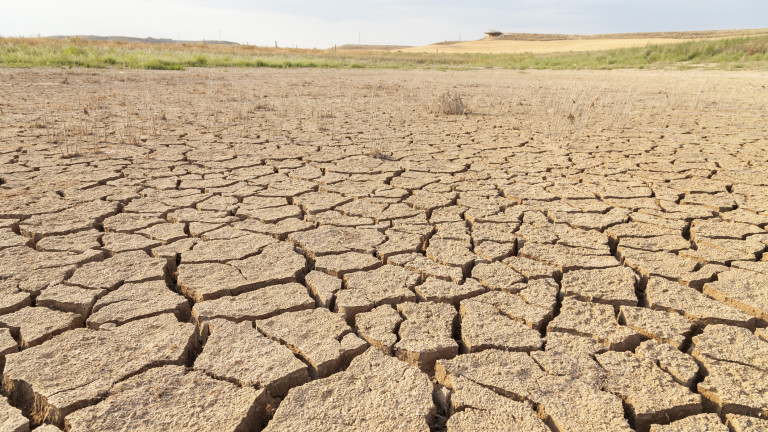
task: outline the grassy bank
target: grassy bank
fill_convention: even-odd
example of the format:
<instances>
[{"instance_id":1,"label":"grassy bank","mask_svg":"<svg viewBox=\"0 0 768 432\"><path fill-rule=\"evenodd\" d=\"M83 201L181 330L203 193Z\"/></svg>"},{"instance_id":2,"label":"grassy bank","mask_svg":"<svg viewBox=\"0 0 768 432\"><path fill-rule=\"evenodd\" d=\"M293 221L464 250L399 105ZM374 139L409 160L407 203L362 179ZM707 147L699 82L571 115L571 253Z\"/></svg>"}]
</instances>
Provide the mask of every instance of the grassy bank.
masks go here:
<instances>
[{"instance_id":1,"label":"grassy bank","mask_svg":"<svg viewBox=\"0 0 768 432\"><path fill-rule=\"evenodd\" d=\"M464 54L408 53L393 51L336 50L310 50L227 45L180 45L89 41L82 39L57 40L41 38L0 38L0 67L64 67L113 68L117 67L176 70L192 67L353 68L388 68L409 69L422 68L445 69L466 69L482 67L513 69L600 69L627 68L707 68L768 70L768 35L759 36L697 41L666 45L649 45L645 47L574 53L530 54Z\"/></svg>"}]
</instances>

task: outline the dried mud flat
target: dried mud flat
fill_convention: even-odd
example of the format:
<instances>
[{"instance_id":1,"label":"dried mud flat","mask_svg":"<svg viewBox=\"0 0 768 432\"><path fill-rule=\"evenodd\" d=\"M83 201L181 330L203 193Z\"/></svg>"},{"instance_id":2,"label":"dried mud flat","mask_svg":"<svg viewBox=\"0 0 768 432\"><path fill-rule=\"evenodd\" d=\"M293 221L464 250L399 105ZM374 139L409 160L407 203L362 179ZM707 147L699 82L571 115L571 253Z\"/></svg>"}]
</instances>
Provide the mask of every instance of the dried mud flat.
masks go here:
<instances>
[{"instance_id":1,"label":"dried mud flat","mask_svg":"<svg viewBox=\"0 0 768 432\"><path fill-rule=\"evenodd\" d=\"M768 93L765 74L742 72L458 72L199 70L185 72L0 70L0 367L3 373L0 426L3 431L289 430L768 431L768 185ZM463 116L435 114L434 98L448 89L462 93L470 114Z\"/></svg>"}]
</instances>

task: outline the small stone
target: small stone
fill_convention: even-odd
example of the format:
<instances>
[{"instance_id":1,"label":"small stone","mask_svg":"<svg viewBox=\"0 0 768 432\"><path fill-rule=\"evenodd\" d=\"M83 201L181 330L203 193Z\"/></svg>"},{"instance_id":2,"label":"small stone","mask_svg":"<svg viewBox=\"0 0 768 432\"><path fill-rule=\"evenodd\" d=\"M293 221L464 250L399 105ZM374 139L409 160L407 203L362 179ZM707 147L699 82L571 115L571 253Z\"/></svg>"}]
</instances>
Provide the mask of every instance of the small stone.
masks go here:
<instances>
[{"instance_id":1,"label":"small stone","mask_svg":"<svg viewBox=\"0 0 768 432\"><path fill-rule=\"evenodd\" d=\"M194 368L205 372L212 376L237 383L241 387L254 387L267 390L272 397L284 397L288 390L309 381L308 367L295 357L289 349L266 337L253 328L250 322L239 324L217 318L208 324L209 335L202 352L195 361Z\"/></svg>"}]
</instances>

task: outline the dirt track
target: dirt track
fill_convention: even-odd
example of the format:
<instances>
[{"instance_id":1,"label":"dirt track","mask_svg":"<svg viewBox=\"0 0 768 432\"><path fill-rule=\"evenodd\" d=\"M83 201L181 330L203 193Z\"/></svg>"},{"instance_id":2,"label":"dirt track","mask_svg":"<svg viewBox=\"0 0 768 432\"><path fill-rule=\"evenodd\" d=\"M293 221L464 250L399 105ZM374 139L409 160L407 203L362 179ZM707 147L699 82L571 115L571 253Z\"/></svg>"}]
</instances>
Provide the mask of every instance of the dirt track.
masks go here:
<instances>
[{"instance_id":1,"label":"dirt track","mask_svg":"<svg viewBox=\"0 0 768 432\"><path fill-rule=\"evenodd\" d=\"M457 72L206 70L171 72L52 70L0 70L0 367L3 373L0 430L21 431L43 422L73 431L299 430L768 431L768 165L768 77L763 73L654 71L568 72L469 71ZM470 111L465 117L435 114L434 98L446 90L460 91Z\"/></svg>"}]
</instances>

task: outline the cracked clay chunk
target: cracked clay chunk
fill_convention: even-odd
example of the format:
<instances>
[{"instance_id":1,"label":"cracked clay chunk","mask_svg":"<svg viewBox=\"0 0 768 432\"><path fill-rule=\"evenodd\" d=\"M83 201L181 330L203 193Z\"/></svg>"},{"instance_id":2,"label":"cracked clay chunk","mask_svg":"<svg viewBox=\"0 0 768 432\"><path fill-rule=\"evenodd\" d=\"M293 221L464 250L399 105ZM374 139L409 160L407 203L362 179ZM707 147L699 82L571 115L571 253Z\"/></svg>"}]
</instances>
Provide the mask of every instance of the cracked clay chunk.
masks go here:
<instances>
[{"instance_id":1,"label":"cracked clay chunk","mask_svg":"<svg viewBox=\"0 0 768 432\"><path fill-rule=\"evenodd\" d=\"M711 360L736 363L763 370L768 374L768 342L759 338L747 329L725 325L710 325L705 328L702 334L693 337L693 347L690 354L706 367Z\"/></svg>"},{"instance_id":2,"label":"cracked clay chunk","mask_svg":"<svg viewBox=\"0 0 768 432\"><path fill-rule=\"evenodd\" d=\"M386 240L386 236L378 231L373 229L360 229L324 225L316 229L292 233L288 237L291 242L306 251L308 255L312 258L323 255L332 254L337 254L352 251L369 254L374 253L375 247L382 243Z\"/></svg>"},{"instance_id":3,"label":"cracked clay chunk","mask_svg":"<svg viewBox=\"0 0 768 432\"><path fill-rule=\"evenodd\" d=\"M83 316L72 313L54 310L43 307L33 307L29 306L10 314L0 316L0 327L5 327L9 328L14 337L20 340L20 347L24 349L41 344L57 335L81 326L83 322Z\"/></svg>"},{"instance_id":4,"label":"cracked clay chunk","mask_svg":"<svg viewBox=\"0 0 768 432\"><path fill-rule=\"evenodd\" d=\"M228 296L212 300L199 302L195 304L192 310L192 317L201 329L201 333L205 334L205 322L220 318L236 322L247 321L269 318L285 312L293 312L312 308L316 305L305 287L297 283L290 283L281 285L276 285L234 296Z\"/></svg>"},{"instance_id":5,"label":"cracked clay chunk","mask_svg":"<svg viewBox=\"0 0 768 432\"><path fill-rule=\"evenodd\" d=\"M603 255L586 248L574 248L561 245L543 244L539 244L527 241L518 253L518 256L542 262L551 266L555 266L561 273L573 270L604 268L618 266L619 264L615 257L608 255Z\"/></svg>"},{"instance_id":6,"label":"cracked clay chunk","mask_svg":"<svg viewBox=\"0 0 768 432\"><path fill-rule=\"evenodd\" d=\"M590 431L611 432L618 431L627 432L631 430L625 418L621 400L614 395L604 392L593 386L567 378L549 375L540 369L527 353L488 350L480 352L460 355L450 360L440 360L436 363L435 376L438 382L452 389L459 387L458 379L463 378L490 389L499 394L517 401L528 400L538 405L540 417L551 423L559 432L577 432Z\"/></svg>"},{"instance_id":7,"label":"cracked clay chunk","mask_svg":"<svg viewBox=\"0 0 768 432\"><path fill-rule=\"evenodd\" d=\"M438 263L454 267L460 268L463 274L467 275L475 262L481 258L469 250L469 245L461 240L438 239L434 239L429 242L429 246L426 249L426 256Z\"/></svg>"},{"instance_id":8,"label":"cracked clay chunk","mask_svg":"<svg viewBox=\"0 0 768 432\"><path fill-rule=\"evenodd\" d=\"M159 258L153 258L143 251L133 251L115 255L101 262L90 262L77 269L67 283L95 289L104 289L113 290L123 283L134 282L143 282L153 280L165 280L167 271L167 260Z\"/></svg>"},{"instance_id":9,"label":"cracked clay chunk","mask_svg":"<svg viewBox=\"0 0 768 432\"><path fill-rule=\"evenodd\" d=\"M240 292L249 286L248 282L238 269L230 265L217 263L204 263L200 264L181 264L178 268L178 277L177 282L180 292L189 298L196 302L214 299L224 296L232 295L237 292Z\"/></svg>"},{"instance_id":10,"label":"cracked clay chunk","mask_svg":"<svg viewBox=\"0 0 768 432\"><path fill-rule=\"evenodd\" d=\"M652 425L649 432L729 432L728 427L721 423L720 419L716 414L710 413L705 413L684 418L673 422L667 425Z\"/></svg>"},{"instance_id":11,"label":"cracked clay chunk","mask_svg":"<svg viewBox=\"0 0 768 432\"><path fill-rule=\"evenodd\" d=\"M526 287L521 283L525 281L525 277L510 267L500 262L495 262L490 264L480 264L474 267L472 271L472 277L477 280L486 287L492 290L500 290L512 293L516 293Z\"/></svg>"},{"instance_id":12,"label":"cracked clay chunk","mask_svg":"<svg viewBox=\"0 0 768 432\"><path fill-rule=\"evenodd\" d=\"M13 338L10 330L6 328L0 328L0 371L3 364L3 360L4 356L9 354L18 352L18 345L15 339Z\"/></svg>"},{"instance_id":13,"label":"cracked clay chunk","mask_svg":"<svg viewBox=\"0 0 768 432\"><path fill-rule=\"evenodd\" d=\"M289 389L310 381L307 366L295 357L288 348L264 336L255 329L250 322L238 324L228 321L219 319L210 322L208 328L210 332L202 352L195 361L194 368L205 372L214 377L237 383L240 387L254 387L267 390L272 397L283 397Z\"/></svg>"},{"instance_id":14,"label":"cracked clay chunk","mask_svg":"<svg viewBox=\"0 0 768 432\"><path fill-rule=\"evenodd\" d=\"M418 253L410 253L392 256L387 259L387 263L401 266L421 276L422 280L431 277L443 280L450 281L457 283L462 283L464 276L460 268L440 264Z\"/></svg>"},{"instance_id":15,"label":"cracked clay chunk","mask_svg":"<svg viewBox=\"0 0 768 432\"><path fill-rule=\"evenodd\" d=\"M199 371L188 371L182 366L169 365L152 369L121 382L110 389L106 398L98 404L80 410L68 416L67 421L70 432L153 431L181 432L190 430L203 431L239 432L253 429L261 422L262 409L266 401L264 391L251 388L242 388L228 382L214 379Z\"/></svg>"},{"instance_id":16,"label":"cracked clay chunk","mask_svg":"<svg viewBox=\"0 0 768 432\"><path fill-rule=\"evenodd\" d=\"M0 281L0 315L7 314L31 305L31 295L26 292L20 291L18 287L18 281L12 280L7 280L5 281Z\"/></svg>"},{"instance_id":17,"label":"cracked clay chunk","mask_svg":"<svg viewBox=\"0 0 768 432\"><path fill-rule=\"evenodd\" d=\"M456 377L452 379L453 389L450 399L452 413L446 425L448 432L468 432L480 430L490 432L523 431L530 432L549 432L550 430L536 415L530 403L516 401L502 396L484 387L462 377Z\"/></svg>"},{"instance_id":18,"label":"cracked clay chunk","mask_svg":"<svg viewBox=\"0 0 768 432\"><path fill-rule=\"evenodd\" d=\"M173 313L179 321L188 321L190 313L190 307L186 298L171 291L163 281L151 281L138 284L126 284L102 297L96 302L86 323L89 328L97 329L108 323L120 325L130 321L166 313Z\"/></svg>"},{"instance_id":19,"label":"cracked clay chunk","mask_svg":"<svg viewBox=\"0 0 768 432\"><path fill-rule=\"evenodd\" d=\"M315 269L336 277L343 277L345 274L353 272L360 272L374 269L381 266L381 262L373 256L368 254L356 252L349 252L337 255L326 255L315 258Z\"/></svg>"},{"instance_id":20,"label":"cracked clay chunk","mask_svg":"<svg viewBox=\"0 0 768 432\"><path fill-rule=\"evenodd\" d=\"M613 308L609 305L598 304L583 302L573 299L566 298L563 302L560 313L556 318L551 321L547 327L547 332L565 332L590 337L612 350L624 351L633 349L642 341L643 337L640 333L626 326L619 325L615 317Z\"/></svg>"},{"instance_id":21,"label":"cracked clay chunk","mask_svg":"<svg viewBox=\"0 0 768 432\"><path fill-rule=\"evenodd\" d=\"M376 348L388 355L394 355L393 347L397 341L397 336L395 332L403 320L400 314L390 305L386 304L375 308L368 312L358 314L355 321L359 336Z\"/></svg>"},{"instance_id":22,"label":"cracked clay chunk","mask_svg":"<svg viewBox=\"0 0 768 432\"><path fill-rule=\"evenodd\" d=\"M316 302L320 307L331 308L337 292L341 290L342 286L342 281L340 278L334 277L319 271L313 270L305 276L305 282Z\"/></svg>"},{"instance_id":23,"label":"cracked clay chunk","mask_svg":"<svg viewBox=\"0 0 768 432\"><path fill-rule=\"evenodd\" d=\"M265 335L286 345L296 354L305 359L310 365L310 374L314 377L326 377L340 370L353 358L365 351L367 344L352 333L352 329L348 326L343 317L324 308L284 313L278 316L262 320L255 321L256 328Z\"/></svg>"},{"instance_id":24,"label":"cracked clay chunk","mask_svg":"<svg viewBox=\"0 0 768 432\"><path fill-rule=\"evenodd\" d=\"M674 312L670 312L662 310L655 310L641 307L625 306L621 306L619 313L619 319L621 323L639 332L645 336L670 345L679 349L683 344L686 338L690 333L694 324L686 318Z\"/></svg>"},{"instance_id":25,"label":"cracked clay chunk","mask_svg":"<svg viewBox=\"0 0 768 432\"><path fill-rule=\"evenodd\" d=\"M733 432L764 432L768 431L768 420L735 414L727 414L726 417L728 425L732 428Z\"/></svg>"},{"instance_id":26,"label":"cracked clay chunk","mask_svg":"<svg viewBox=\"0 0 768 432\"><path fill-rule=\"evenodd\" d=\"M462 301L460 306L461 320L461 341L464 349L469 352L476 352L491 349L500 349L508 351L528 351L540 349L543 343L539 333L521 322L507 316L491 303L485 303L479 297Z\"/></svg>"},{"instance_id":27,"label":"cracked clay chunk","mask_svg":"<svg viewBox=\"0 0 768 432\"><path fill-rule=\"evenodd\" d=\"M49 423L62 425L64 416L99 400L115 383L149 367L164 364L183 364L192 350L195 339L195 328L193 324L179 322L170 313L156 317L132 322L108 331L79 328L65 333L45 343L6 357L3 385L4 392L14 400L29 403L25 408L33 414Z\"/></svg>"},{"instance_id":28,"label":"cracked clay chunk","mask_svg":"<svg viewBox=\"0 0 768 432\"><path fill-rule=\"evenodd\" d=\"M462 300L473 297L486 292L486 289L479 282L474 279L467 279L462 285L449 281L442 280L435 278L427 278L425 282L415 287L414 290L421 301L443 302L458 306Z\"/></svg>"},{"instance_id":29,"label":"cracked clay chunk","mask_svg":"<svg viewBox=\"0 0 768 432\"><path fill-rule=\"evenodd\" d=\"M396 430L420 432L428 432L436 411L432 398L433 386L428 376L417 369L395 358L387 356L376 349L370 348L363 354L354 359L345 371L324 379L316 380L291 390L282 402L264 432L289 431L320 432L340 432L357 430L384 431Z\"/></svg>"},{"instance_id":30,"label":"cracked clay chunk","mask_svg":"<svg viewBox=\"0 0 768 432\"><path fill-rule=\"evenodd\" d=\"M416 300L416 296L413 290L418 281L418 276L401 267L390 265L384 265L374 270L361 272L357 272L344 275L344 283L346 288L336 293L335 311L342 313L351 323L357 313L368 311L381 304L394 304Z\"/></svg>"},{"instance_id":31,"label":"cracked clay chunk","mask_svg":"<svg viewBox=\"0 0 768 432\"><path fill-rule=\"evenodd\" d=\"M522 274L530 280L542 278L554 278L559 277L560 271L558 267L535 260L519 256L512 256L503 260L503 263Z\"/></svg>"},{"instance_id":32,"label":"cracked clay chunk","mask_svg":"<svg viewBox=\"0 0 768 432\"><path fill-rule=\"evenodd\" d=\"M29 423L29 419L23 416L21 410L18 409L10 405L5 397L0 396L0 430L8 432L29 432L30 428Z\"/></svg>"},{"instance_id":33,"label":"cracked clay chunk","mask_svg":"<svg viewBox=\"0 0 768 432\"><path fill-rule=\"evenodd\" d=\"M281 242L266 247L260 254L243 260L230 262L230 264L239 269L241 273L248 281L250 289L271 285L295 282L304 274L307 266L306 259L301 255L295 252L291 244Z\"/></svg>"},{"instance_id":34,"label":"cracked clay chunk","mask_svg":"<svg viewBox=\"0 0 768 432\"><path fill-rule=\"evenodd\" d=\"M719 302L708 297L694 289L675 282L660 278L652 278L647 282L646 293L649 306L653 309L679 313L699 325L722 324L739 326L752 329L754 325L755 318L744 313L732 307Z\"/></svg>"},{"instance_id":35,"label":"cracked clay chunk","mask_svg":"<svg viewBox=\"0 0 768 432\"><path fill-rule=\"evenodd\" d=\"M624 264L634 269L644 278L661 277L675 279L675 280L687 277L697 266L697 261L673 254L669 252L650 252L629 248L619 247L617 253Z\"/></svg>"},{"instance_id":36,"label":"cracked clay chunk","mask_svg":"<svg viewBox=\"0 0 768 432\"><path fill-rule=\"evenodd\" d=\"M562 280L562 294L567 297L571 296L584 301L609 304L615 306L620 306L624 305L635 306L638 302L635 292L635 286L637 282L637 277L633 271L626 267L611 267L603 269L583 270L570 271L564 274Z\"/></svg>"},{"instance_id":37,"label":"cracked clay chunk","mask_svg":"<svg viewBox=\"0 0 768 432\"><path fill-rule=\"evenodd\" d=\"M748 271L732 270L718 274L718 281L705 284L703 288L704 294L753 316L757 318L763 323L768 322L768 276Z\"/></svg>"},{"instance_id":38,"label":"cracked clay chunk","mask_svg":"<svg viewBox=\"0 0 768 432\"><path fill-rule=\"evenodd\" d=\"M235 260L242 260L258 253L268 246L277 242L272 236L256 233L230 240L215 240L205 241L198 243L189 251L182 252L181 257L181 263L222 263Z\"/></svg>"},{"instance_id":39,"label":"cracked clay chunk","mask_svg":"<svg viewBox=\"0 0 768 432\"><path fill-rule=\"evenodd\" d=\"M655 340L649 340L640 344L635 352L638 357L645 360L649 360L671 375L676 382L692 389L699 371L699 366L691 356L682 352L668 344L660 343Z\"/></svg>"},{"instance_id":40,"label":"cracked clay chunk","mask_svg":"<svg viewBox=\"0 0 768 432\"><path fill-rule=\"evenodd\" d=\"M87 289L72 285L56 284L45 289L36 299L36 306L41 306L65 312L71 312L85 317L89 315L93 306L97 299L106 293L106 290ZM164 285L165 286L164 282L158 282Z\"/></svg>"},{"instance_id":41,"label":"cracked clay chunk","mask_svg":"<svg viewBox=\"0 0 768 432\"><path fill-rule=\"evenodd\" d=\"M768 373L762 370L742 364L725 361L708 360L705 368L707 375L703 382L699 383L697 387L699 393L705 398L705 402L710 409L721 415L732 414L739 414L763 418L768 417Z\"/></svg>"},{"instance_id":42,"label":"cracked clay chunk","mask_svg":"<svg viewBox=\"0 0 768 432\"><path fill-rule=\"evenodd\" d=\"M691 392L689 388L679 384L652 362L642 360L630 352L620 352L610 351L596 356L598 363L606 370L608 375L605 381L605 390L620 396L629 407L630 413L634 420L638 430L647 430L650 424L679 419L702 412L701 396Z\"/></svg>"},{"instance_id":43,"label":"cracked clay chunk","mask_svg":"<svg viewBox=\"0 0 768 432\"><path fill-rule=\"evenodd\" d=\"M550 305L541 305L536 303L539 299L534 296L525 297L501 291L491 291L466 301L476 301L492 305L501 314L515 320L525 324L535 330L540 330L545 323L553 317L553 311L555 304L554 298ZM531 291L536 286L533 286L521 292Z\"/></svg>"},{"instance_id":44,"label":"cracked clay chunk","mask_svg":"<svg viewBox=\"0 0 768 432\"><path fill-rule=\"evenodd\" d=\"M454 306L444 303L435 303L431 302L417 303L399 303L396 308L405 319L399 328L400 339L394 346L396 356L400 359L419 368L426 373L433 373L435 361L439 359L455 357L458 353L458 345L452 337L453 329L457 319L457 314Z\"/></svg>"}]
</instances>

